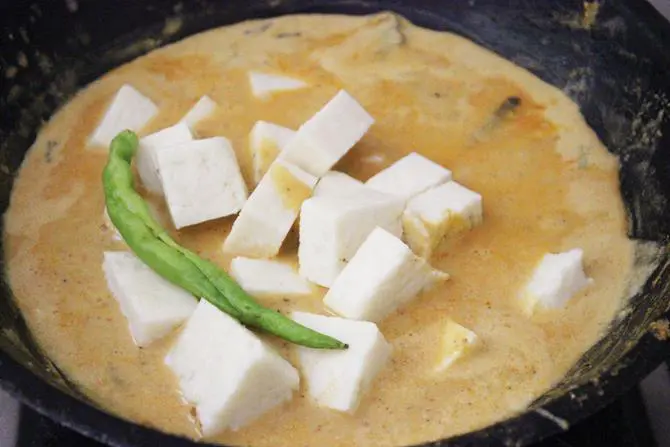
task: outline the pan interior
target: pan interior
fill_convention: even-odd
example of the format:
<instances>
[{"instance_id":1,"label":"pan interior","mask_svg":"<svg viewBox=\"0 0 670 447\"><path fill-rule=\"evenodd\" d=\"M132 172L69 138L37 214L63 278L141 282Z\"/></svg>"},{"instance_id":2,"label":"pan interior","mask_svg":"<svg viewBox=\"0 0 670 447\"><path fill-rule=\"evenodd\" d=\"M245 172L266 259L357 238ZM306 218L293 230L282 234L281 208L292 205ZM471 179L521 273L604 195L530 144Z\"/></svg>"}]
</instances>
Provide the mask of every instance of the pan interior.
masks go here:
<instances>
[{"instance_id":1,"label":"pan interior","mask_svg":"<svg viewBox=\"0 0 670 447\"><path fill-rule=\"evenodd\" d=\"M662 316L670 307L666 290L668 257L663 244L669 231L667 195L669 188L666 154L658 149L664 146L668 124L663 112L667 104L663 74L670 64L659 48L659 36L635 24L636 13L613 2L603 4L593 22L581 7L550 3L551 13L518 6L510 8L485 3L435 13L426 1L417 3L397 11L419 24L434 28L455 31L495 51L567 92L580 106L587 120L608 148L620 157L622 192L629 216L631 237L646 242L638 244L637 258L640 268L649 269L649 278L631 286L631 303L613 324L607 336L587 353L560 385L535 403L540 406L587 382L599 381L605 371L628 367L621 360ZM135 6L153 26L141 28L113 13L109 14L111 24L105 31L87 26L82 18L99 13L93 5L82 2L80 9L58 11L66 23L78 23L79 28L67 42L54 38L57 28L52 24L37 32L35 27L25 27L29 42L25 42L19 28L2 27L7 36L16 36L2 52L6 61L29 59L28 67L10 77L16 81L0 85L1 122L0 137L0 179L3 183L0 193L0 205L5 211L13 177L41 122L78 89L108 69L156 47L202 29L258 15L325 10L356 13L371 12L366 5L340 7L335 2L318 8L297 2L285 2L268 9L256 9L257 5L229 10L225 6L203 2L205 13L189 6L149 9L149 5ZM75 392L33 343L18 312L10 300L2 300L0 316L4 335L0 341L4 349L35 372L71 392ZM19 16L47 23L45 14L16 7ZM6 79L11 72L4 66Z\"/></svg>"}]
</instances>

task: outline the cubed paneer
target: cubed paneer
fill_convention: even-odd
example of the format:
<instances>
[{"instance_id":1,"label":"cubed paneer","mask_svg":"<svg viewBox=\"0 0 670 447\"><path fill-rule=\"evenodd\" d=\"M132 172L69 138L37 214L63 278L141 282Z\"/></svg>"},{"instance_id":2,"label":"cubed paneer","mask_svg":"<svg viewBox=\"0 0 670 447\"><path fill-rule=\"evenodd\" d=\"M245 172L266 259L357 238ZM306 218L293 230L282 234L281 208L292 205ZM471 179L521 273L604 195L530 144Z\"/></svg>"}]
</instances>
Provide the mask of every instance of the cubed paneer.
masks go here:
<instances>
[{"instance_id":1,"label":"cubed paneer","mask_svg":"<svg viewBox=\"0 0 670 447\"><path fill-rule=\"evenodd\" d=\"M135 131L139 131L158 113L159 109L150 99L143 95L131 86L126 84L121 87L114 97L111 103L108 107L100 123L92 135L90 139L91 144L101 146L108 148L112 140L117 134L126 129Z\"/></svg>"},{"instance_id":2,"label":"cubed paneer","mask_svg":"<svg viewBox=\"0 0 670 447\"><path fill-rule=\"evenodd\" d=\"M446 280L448 275L432 268L426 260L418 257L397 237L381 228L376 228L368 237L335 281L323 300L326 306L336 313L347 318L379 322L401 306L409 302L421 292L431 287L438 282Z\"/></svg>"},{"instance_id":3,"label":"cubed paneer","mask_svg":"<svg viewBox=\"0 0 670 447\"><path fill-rule=\"evenodd\" d=\"M478 344L478 338L475 333L452 320L448 319L445 323L443 328L440 349L440 353L436 369L436 372L441 373L451 366L455 361L472 351Z\"/></svg>"},{"instance_id":4,"label":"cubed paneer","mask_svg":"<svg viewBox=\"0 0 670 447\"><path fill-rule=\"evenodd\" d=\"M323 176L362 138L375 121L356 100L343 89L319 111L299 128L295 136L290 141L280 156L287 161L318 177Z\"/></svg>"},{"instance_id":5,"label":"cubed paneer","mask_svg":"<svg viewBox=\"0 0 670 447\"><path fill-rule=\"evenodd\" d=\"M254 296L273 296L277 297L298 296L307 296L312 293L312 289L309 283L300 276L291 266L281 262L267 260L236 257L231 261L230 268L230 274L246 292Z\"/></svg>"},{"instance_id":6,"label":"cubed paneer","mask_svg":"<svg viewBox=\"0 0 670 447\"><path fill-rule=\"evenodd\" d=\"M423 192L431 188L451 180L452 176L451 171L428 159L416 153L411 153L369 179L366 183L366 186L379 191L401 197L406 201Z\"/></svg>"},{"instance_id":7,"label":"cubed paneer","mask_svg":"<svg viewBox=\"0 0 670 447\"><path fill-rule=\"evenodd\" d=\"M142 348L163 337L187 319L193 312L197 305L197 300L187 292L165 280L153 271L131 252L104 252L103 268L108 286L113 296L119 304L121 310L128 322L131 334L136 344Z\"/></svg>"},{"instance_id":8,"label":"cubed paneer","mask_svg":"<svg viewBox=\"0 0 670 447\"><path fill-rule=\"evenodd\" d=\"M285 161L279 159L275 161L249 198L235 222L223 246L223 252L255 258L270 258L277 255L289 231L295 222L303 202L311 196L313 189L318 179L299 168Z\"/></svg>"},{"instance_id":9,"label":"cubed paneer","mask_svg":"<svg viewBox=\"0 0 670 447\"><path fill-rule=\"evenodd\" d=\"M404 204L396 198L373 190L367 190L351 196L331 196L313 197L303 204L300 217L298 258L300 275L323 287L330 287L371 232L377 227L383 228L397 236L402 234L401 216Z\"/></svg>"},{"instance_id":10,"label":"cubed paneer","mask_svg":"<svg viewBox=\"0 0 670 447\"><path fill-rule=\"evenodd\" d=\"M184 116L180 121L180 123L186 124L192 131L196 124L206 118L214 112L217 107L217 103L208 96L204 94L198 101Z\"/></svg>"},{"instance_id":11,"label":"cubed paneer","mask_svg":"<svg viewBox=\"0 0 670 447\"><path fill-rule=\"evenodd\" d=\"M425 257L430 257L444 239L450 236L473 228L483 221L482 196L455 182L451 181L420 194L409 201L403 215L403 223L404 237L409 246L419 255Z\"/></svg>"},{"instance_id":12,"label":"cubed paneer","mask_svg":"<svg viewBox=\"0 0 670 447\"><path fill-rule=\"evenodd\" d=\"M248 76L252 92L252 94L259 99L266 99L275 93L300 89L307 87L309 85L302 80L286 76L274 74L269 74L251 71Z\"/></svg>"},{"instance_id":13,"label":"cubed paneer","mask_svg":"<svg viewBox=\"0 0 670 447\"><path fill-rule=\"evenodd\" d=\"M357 409L364 394L369 390L374 379L391 358L392 348L374 323L363 321L356 321L301 312L294 312L292 316L295 321L307 327L340 340L348 344L348 349L339 351L333 350L319 350L297 346L299 367L307 383L307 390L310 397L320 406L343 412L352 413Z\"/></svg>"},{"instance_id":14,"label":"cubed paneer","mask_svg":"<svg viewBox=\"0 0 670 447\"><path fill-rule=\"evenodd\" d=\"M250 133L249 138L249 146L252 157L254 176L254 182L258 184L271 165L295 134L294 130L273 123L262 121L257 121Z\"/></svg>"},{"instance_id":15,"label":"cubed paneer","mask_svg":"<svg viewBox=\"0 0 670 447\"><path fill-rule=\"evenodd\" d=\"M145 188L149 191L156 194L162 194L162 187L156 164L156 152L164 148L192 141L193 137L187 124L177 124L177 125L167 128L147 136L141 139L135 161L139 176Z\"/></svg>"},{"instance_id":16,"label":"cubed paneer","mask_svg":"<svg viewBox=\"0 0 670 447\"><path fill-rule=\"evenodd\" d=\"M333 196L348 196L367 191L364 184L360 181L344 173L335 171L328 171L319 181L314 191L314 197Z\"/></svg>"},{"instance_id":17,"label":"cubed paneer","mask_svg":"<svg viewBox=\"0 0 670 447\"><path fill-rule=\"evenodd\" d=\"M522 305L527 314L532 314L536 308L555 309L565 307L570 298L581 291L592 283L592 279L588 278L583 269L583 251L577 248L563 253L545 255L534 270L533 275L522 293Z\"/></svg>"},{"instance_id":18,"label":"cubed paneer","mask_svg":"<svg viewBox=\"0 0 670 447\"><path fill-rule=\"evenodd\" d=\"M178 145L164 148L155 152L158 171L168 207L174 224L177 229L237 213L245 203L247 196L247 188L240 171L233 148L228 140L222 137L215 137L210 139L196 140Z\"/></svg>"},{"instance_id":19,"label":"cubed paneer","mask_svg":"<svg viewBox=\"0 0 670 447\"><path fill-rule=\"evenodd\" d=\"M205 437L211 437L227 429L236 430L252 422L262 415L292 398L292 394L299 387L299 376L297 370L269 346L235 320L206 301L202 300L186 324L178 339L166 357L165 362L178 378L182 394L187 401L194 405Z\"/></svg>"}]
</instances>

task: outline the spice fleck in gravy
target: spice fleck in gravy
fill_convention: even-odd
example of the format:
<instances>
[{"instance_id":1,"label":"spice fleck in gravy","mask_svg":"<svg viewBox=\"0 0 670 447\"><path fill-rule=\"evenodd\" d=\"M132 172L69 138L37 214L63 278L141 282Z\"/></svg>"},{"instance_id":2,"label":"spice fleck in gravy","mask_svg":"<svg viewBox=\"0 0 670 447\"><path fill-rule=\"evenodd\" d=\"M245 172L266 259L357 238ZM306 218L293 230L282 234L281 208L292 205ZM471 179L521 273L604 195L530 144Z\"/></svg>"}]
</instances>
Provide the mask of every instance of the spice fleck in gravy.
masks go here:
<instances>
[{"instance_id":1,"label":"spice fleck in gravy","mask_svg":"<svg viewBox=\"0 0 670 447\"><path fill-rule=\"evenodd\" d=\"M606 151L573 104L563 93L509 62L456 35L425 30L387 13L365 17L302 15L242 23L206 32L153 52L115 70L80 92L43 127L16 180L6 223L5 237L11 286L31 330L47 354L98 406L130 420L172 433L199 438L192 410L180 397L176 379L162 361L176 334L142 350L134 345L125 320L106 285L101 266L103 251L125 249L105 223L101 176L107 150L87 144L113 94L127 82L159 104L160 114L140 133L144 135L174 124L206 93L219 104L217 111L195 127L198 137L225 136L232 141L249 186L254 179L247 137L257 119L297 128L343 87L377 119L372 129L336 167L363 181L414 150L453 171L455 179L484 197L484 224L452 240L432 260L434 267L448 272L452 278L382 321L380 328L394 348L392 360L376 379L354 416L316 408L305 395L304 384L292 401L236 432L226 432L211 441L236 445L273 446L319 445L342 446L407 445L464 433L513 416L557 382L601 335L622 305L633 262L633 243L625 237L626 220L618 185L617 160ZM543 254L580 247L585 251L585 270L595 282L571 300L565 309L540 312L529 319L519 306L519 292ZM179 242L227 269L229 261L220 248L234 220L233 216L175 232L162 201L144 194ZM484 344L439 375L435 375L441 327L447 316L476 332ZM250 69L296 77L311 86L260 100L252 96L246 75ZM282 311L297 310L326 312L321 301L325 290L316 288L313 296L299 299L265 298L262 303ZM297 238L293 232L283 246L281 257L295 263ZM292 360L292 347L272 338L278 349ZM514 96L519 105L502 114L499 109ZM291 179L277 172L277 180L291 187Z\"/></svg>"}]
</instances>

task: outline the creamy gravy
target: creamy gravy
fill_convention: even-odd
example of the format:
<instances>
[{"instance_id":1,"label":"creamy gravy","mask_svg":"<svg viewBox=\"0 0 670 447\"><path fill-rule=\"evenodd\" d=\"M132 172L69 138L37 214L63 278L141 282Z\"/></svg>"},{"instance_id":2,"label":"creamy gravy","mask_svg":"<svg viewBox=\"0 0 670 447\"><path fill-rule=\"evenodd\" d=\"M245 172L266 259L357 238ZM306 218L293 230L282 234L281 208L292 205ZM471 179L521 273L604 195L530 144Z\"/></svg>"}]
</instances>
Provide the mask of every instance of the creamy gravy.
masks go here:
<instances>
[{"instance_id":1,"label":"creamy gravy","mask_svg":"<svg viewBox=\"0 0 670 447\"><path fill-rule=\"evenodd\" d=\"M5 234L10 283L29 326L48 355L96 403L115 414L158 429L197 438L192 409L180 399L175 378L161 361L175 336L142 350L134 346L125 320L105 284L101 266L103 250L124 250L104 224L101 173L106 157L105 149L87 147L87 141L114 92L127 82L158 103L162 111L141 134L172 125L205 93L221 105L215 113L196 127L199 137L222 135L232 140L249 184L253 175L246 140L254 121L261 119L296 128L344 86L378 120L369 133L336 168L363 180L414 150L453 170L455 179L484 196L484 224L451 242L432 263L452 275L451 281L419 298L383 322L380 328L394 347L393 359L377 378L354 416L316 409L301 390L292 401L238 432L226 432L213 441L260 446L299 445L400 445L441 438L473 430L514 415L563 377L583 352L598 339L621 306L632 266L633 244L625 237L626 219L618 188L617 164L586 125L577 108L564 94L514 65L458 36L421 29L387 14L365 17L304 15L244 23L203 33L153 52L115 70L81 92L44 126L15 183ZM517 294L543 253L584 248L586 270L595 283L570 301L567 309L541 313L529 320L520 310ZM428 373L437 361L440 324L448 316L477 332L485 346L437 377ZM227 268L221 245L234 218L230 217L172 233L182 243ZM287 74L306 80L312 87L262 101L252 98L245 75L250 68ZM323 312L322 291L302 300L266 299L264 304L286 311L292 309ZM509 96L518 96L523 103L513 115L491 124L492 113ZM295 262L296 235L290 235L281 255ZM161 200L151 199L166 225L171 225ZM271 341L290 358L291 348L275 340Z\"/></svg>"}]
</instances>

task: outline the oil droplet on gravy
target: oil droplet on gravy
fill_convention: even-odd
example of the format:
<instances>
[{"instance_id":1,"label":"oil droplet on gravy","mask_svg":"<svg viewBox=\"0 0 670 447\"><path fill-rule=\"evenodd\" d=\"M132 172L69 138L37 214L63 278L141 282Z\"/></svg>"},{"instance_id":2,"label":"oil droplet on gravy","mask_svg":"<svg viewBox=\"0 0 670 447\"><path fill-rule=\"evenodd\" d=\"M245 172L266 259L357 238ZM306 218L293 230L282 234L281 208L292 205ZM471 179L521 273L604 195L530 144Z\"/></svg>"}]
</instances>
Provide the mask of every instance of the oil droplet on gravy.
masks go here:
<instances>
[{"instance_id":1,"label":"oil droplet on gravy","mask_svg":"<svg viewBox=\"0 0 670 447\"><path fill-rule=\"evenodd\" d=\"M377 120L369 133L336 167L364 180L407 153L417 151L452 170L456 180L484 196L484 224L460 236L432 260L435 267L451 273L452 280L422 296L381 323L380 328L395 348L392 360L376 380L354 416L316 409L301 390L288 405L270 412L246 428L220 435L215 441L237 445L407 445L466 432L512 416L553 385L599 337L622 305L633 262L633 243L625 237L626 220L618 188L617 165L582 119L576 106L560 92L512 64L458 36L421 29L387 14L369 17L325 16L291 16L216 29L155 51L113 71L75 96L42 130L15 183L5 234L10 281L19 305L38 341L61 369L98 405L128 419L173 433L197 437L190 407L181 401L176 381L162 360L175 334L146 349L135 348L120 310L107 289L101 267L103 251L125 249L104 230L100 175L107 154L85 144L113 92L128 82L157 102L162 109L143 134L174 124L202 95L207 94L221 106L195 129L200 137L223 135L232 141L249 185L253 177L246 137L257 119L297 128L340 89L347 88ZM543 253L583 247L587 272L595 284L571 301L567 308L527 319L518 305L518 291ZM429 374L437 360L442 324L448 317L475 331L484 343L481 350L455 363L440 378ZM229 264L219 249L233 221L232 216L173 233L179 241L225 267ZM275 71L302 78L312 87L260 101L251 96L245 75L248 69ZM265 303L281 310L323 311L321 290L302 300L271 299ZM513 114L488 127L492 114L511 96L522 100ZM281 256L295 263L296 239L290 236ZM292 347L273 339L280 350L290 357ZM156 200L158 214L166 215L163 203Z\"/></svg>"}]
</instances>

